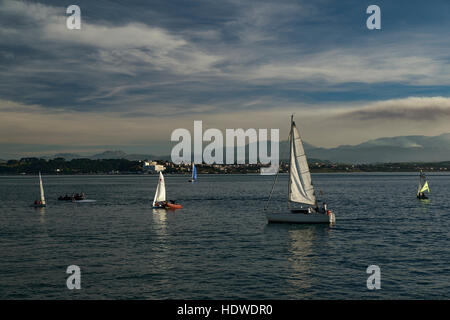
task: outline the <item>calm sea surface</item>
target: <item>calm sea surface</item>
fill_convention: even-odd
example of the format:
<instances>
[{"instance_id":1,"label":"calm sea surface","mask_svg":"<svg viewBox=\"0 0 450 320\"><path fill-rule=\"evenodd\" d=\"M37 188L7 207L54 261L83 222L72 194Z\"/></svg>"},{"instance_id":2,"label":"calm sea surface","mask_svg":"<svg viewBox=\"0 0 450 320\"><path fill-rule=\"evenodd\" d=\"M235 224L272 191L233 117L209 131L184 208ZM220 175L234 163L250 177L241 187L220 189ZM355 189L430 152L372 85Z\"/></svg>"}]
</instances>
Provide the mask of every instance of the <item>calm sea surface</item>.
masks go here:
<instances>
[{"instance_id":1,"label":"calm sea surface","mask_svg":"<svg viewBox=\"0 0 450 320\"><path fill-rule=\"evenodd\" d=\"M200 175L198 183L190 184L187 176L166 176L167 195L185 206L179 211L153 211L151 205L158 178L154 176L43 176L48 208L35 209L28 206L39 196L38 178L30 176L0 177L0 299L360 299L450 299L450 175L428 175L431 192L429 203L415 199L418 174L314 174L313 178L317 191L322 190L330 208L336 212L336 226L319 225L309 226L267 223L263 209L272 185L273 177L254 175ZM286 207L287 175L280 175L269 210L278 210ZM66 286L66 267L77 264L81 269L81 290L68 290ZM366 267L377 264L381 269L381 290L368 291ZM81 191L98 202L79 204L58 202L57 196Z\"/></svg>"}]
</instances>

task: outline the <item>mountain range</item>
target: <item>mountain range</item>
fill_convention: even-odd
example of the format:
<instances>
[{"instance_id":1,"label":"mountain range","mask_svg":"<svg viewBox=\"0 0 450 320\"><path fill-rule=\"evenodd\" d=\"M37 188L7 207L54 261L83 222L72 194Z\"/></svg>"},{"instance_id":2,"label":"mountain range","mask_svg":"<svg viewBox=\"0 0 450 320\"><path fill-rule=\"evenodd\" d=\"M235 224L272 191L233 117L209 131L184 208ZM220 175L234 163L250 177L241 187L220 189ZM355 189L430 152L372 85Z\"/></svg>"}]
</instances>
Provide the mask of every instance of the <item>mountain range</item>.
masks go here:
<instances>
[{"instance_id":1,"label":"mountain range","mask_svg":"<svg viewBox=\"0 0 450 320\"><path fill-rule=\"evenodd\" d=\"M446 133L438 136L402 136L370 140L357 145L344 145L334 148L319 148L306 144L305 149L308 157L328 160L333 162L354 163L377 163L400 162L434 162L450 160L450 133Z\"/></svg>"},{"instance_id":2,"label":"mountain range","mask_svg":"<svg viewBox=\"0 0 450 320\"><path fill-rule=\"evenodd\" d=\"M316 147L304 141L304 146L308 159L346 163L377 163L400 162L434 162L450 160L450 133L446 133L438 136L402 136L374 139L355 145L343 145L333 148L328 148ZM49 159L56 158L63 158L70 160L78 158L101 159L116 159L139 160L151 159L158 160L170 160L170 155L161 156L146 154L128 154L122 151L105 151L105 152L88 156L82 156L70 153L62 153L43 158ZM280 160L286 161L289 157L289 145L288 141L282 141L279 146ZM246 155L246 159L248 159L248 144L245 149ZM224 157L226 152L224 149Z\"/></svg>"},{"instance_id":3,"label":"mountain range","mask_svg":"<svg viewBox=\"0 0 450 320\"><path fill-rule=\"evenodd\" d=\"M52 156L46 156L41 158L48 159L63 158L69 161L75 159L80 159L85 158L94 160L107 159L124 159L132 161L139 160L157 159L158 160L170 160L170 156L159 156L147 154L128 154L120 150L116 151L112 151L108 150L101 153L88 156L83 156L78 154L72 153L59 153Z\"/></svg>"}]
</instances>

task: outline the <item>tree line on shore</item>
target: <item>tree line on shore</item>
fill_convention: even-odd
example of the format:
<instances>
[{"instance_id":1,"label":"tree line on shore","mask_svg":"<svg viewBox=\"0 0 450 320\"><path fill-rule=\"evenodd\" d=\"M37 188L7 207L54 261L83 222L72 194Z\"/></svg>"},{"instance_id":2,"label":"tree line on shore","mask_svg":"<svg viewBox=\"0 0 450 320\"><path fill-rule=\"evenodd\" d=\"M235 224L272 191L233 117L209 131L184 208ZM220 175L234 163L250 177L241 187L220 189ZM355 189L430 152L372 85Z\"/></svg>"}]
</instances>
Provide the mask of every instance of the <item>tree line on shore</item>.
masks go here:
<instances>
[{"instance_id":1,"label":"tree line on shore","mask_svg":"<svg viewBox=\"0 0 450 320\"><path fill-rule=\"evenodd\" d=\"M39 171L44 174L112 174L123 173L136 174L145 172L142 161L135 161L124 159L87 159L87 158L67 160L63 158L57 158L48 160L39 158L21 158L23 159L4 161L0 162L0 174L35 174ZM426 171L445 172L450 172L450 161L430 163L392 163L358 164L332 163L328 161L313 160L309 164L312 172L412 172L422 170ZM199 174L259 173L262 165L256 164L232 165L221 165L199 164L197 170ZM190 170L190 164L176 165L167 161L161 161L166 167L164 172L170 174L187 174ZM281 162L280 167L280 172L285 173L289 172L289 166L287 162Z\"/></svg>"}]
</instances>

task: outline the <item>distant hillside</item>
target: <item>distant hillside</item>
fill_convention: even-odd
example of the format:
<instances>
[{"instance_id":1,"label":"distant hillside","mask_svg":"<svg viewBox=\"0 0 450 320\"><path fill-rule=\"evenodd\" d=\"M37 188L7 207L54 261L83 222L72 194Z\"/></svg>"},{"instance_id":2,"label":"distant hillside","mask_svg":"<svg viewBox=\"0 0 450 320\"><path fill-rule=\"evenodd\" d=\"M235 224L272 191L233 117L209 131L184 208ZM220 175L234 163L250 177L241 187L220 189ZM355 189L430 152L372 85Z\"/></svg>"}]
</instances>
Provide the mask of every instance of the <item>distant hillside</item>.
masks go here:
<instances>
[{"instance_id":1,"label":"distant hillside","mask_svg":"<svg viewBox=\"0 0 450 320\"><path fill-rule=\"evenodd\" d=\"M310 162L323 162L346 163L354 164L360 163L417 162L437 162L450 160L450 133L432 137L426 136L402 136L376 139L367 141L357 145L342 145L335 148L320 148L304 142L304 147L308 158ZM96 160L109 159L124 159L132 161L145 160L171 160L171 155L166 155L162 156L146 154L128 154L119 150L114 151L107 151L89 156L83 156L71 153L62 153L47 157L42 157L45 159L63 158L67 160L78 159L92 159ZM289 160L289 145L288 141L281 141L279 145L279 153L281 162ZM248 155L249 145L245 145L245 156L248 162ZM236 161L237 152L239 148L235 147L234 153ZM226 148L223 149L224 163L226 156ZM269 153L270 155L270 146L268 146ZM209 144L204 143L203 147Z\"/></svg>"},{"instance_id":2,"label":"distant hillside","mask_svg":"<svg viewBox=\"0 0 450 320\"><path fill-rule=\"evenodd\" d=\"M63 158L69 161L75 159L89 159L93 160L116 159L124 159L132 161L145 160L169 160L171 156L160 156L144 154L128 154L122 151L109 151L109 150L101 153L88 156L84 155L84 156L78 154L70 153L59 153L52 156L46 156L41 158L46 159L50 159Z\"/></svg>"},{"instance_id":3,"label":"distant hillside","mask_svg":"<svg viewBox=\"0 0 450 320\"><path fill-rule=\"evenodd\" d=\"M52 156L48 156L40 157L47 160L51 159L62 158L66 160L79 159L83 158L87 158L86 156L82 156L77 154L71 153L59 153Z\"/></svg>"},{"instance_id":4,"label":"distant hillside","mask_svg":"<svg viewBox=\"0 0 450 320\"><path fill-rule=\"evenodd\" d=\"M318 148L311 146L304 146L309 157L329 160L333 162L356 163L376 163L399 162L432 162L445 161L450 159L450 134L448 133L433 137L423 136L403 136L371 140L354 146L344 145L334 148Z\"/></svg>"}]
</instances>

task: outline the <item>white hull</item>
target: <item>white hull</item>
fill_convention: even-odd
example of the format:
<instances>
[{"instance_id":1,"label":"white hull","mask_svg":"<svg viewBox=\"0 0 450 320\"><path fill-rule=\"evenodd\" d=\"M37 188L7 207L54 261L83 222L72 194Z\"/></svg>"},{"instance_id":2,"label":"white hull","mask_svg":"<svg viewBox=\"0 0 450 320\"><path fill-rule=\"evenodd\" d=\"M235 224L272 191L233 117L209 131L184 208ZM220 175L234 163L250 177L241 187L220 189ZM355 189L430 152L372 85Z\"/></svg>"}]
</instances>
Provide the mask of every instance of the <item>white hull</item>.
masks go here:
<instances>
[{"instance_id":1,"label":"white hull","mask_svg":"<svg viewBox=\"0 0 450 320\"><path fill-rule=\"evenodd\" d=\"M267 218L269 222L286 223L298 223L305 224L328 223L335 223L335 217L333 211L329 214L319 213L311 213L307 214L303 213L295 213L287 212L285 213L270 213L266 214Z\"/></svg>"}]
</instances>

